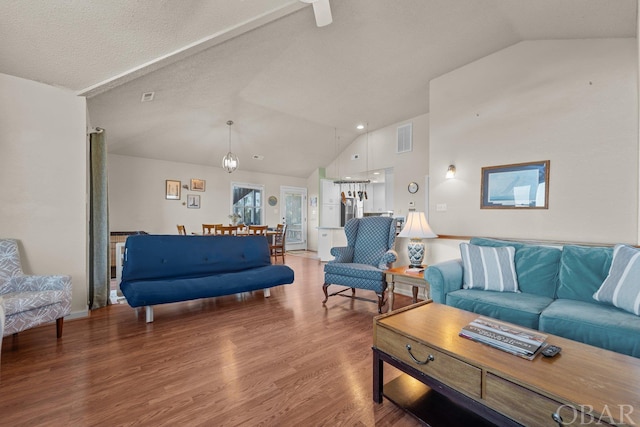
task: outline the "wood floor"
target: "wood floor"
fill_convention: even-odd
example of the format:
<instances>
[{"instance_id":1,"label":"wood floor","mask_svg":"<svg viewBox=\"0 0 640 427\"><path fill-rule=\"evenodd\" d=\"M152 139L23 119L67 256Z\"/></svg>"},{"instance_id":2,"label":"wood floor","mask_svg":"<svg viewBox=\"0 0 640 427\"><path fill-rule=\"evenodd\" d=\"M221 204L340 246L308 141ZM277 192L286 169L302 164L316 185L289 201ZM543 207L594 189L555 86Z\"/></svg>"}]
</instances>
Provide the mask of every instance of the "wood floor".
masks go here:
<instances>
[{"instance_id":1,"label":"wood floor","mask_svg":"<svg viewBox=\"0 0 640 427\"><path fill-rule=\"evenodd\" d=\"M89 318L65 321L63 338L56 340L55 324L35 328L3 339L0 371L0 426L121 426L140 425L161 426L416 426L421 424L386 400L379 405L372 402L372 319L376 314L376 304L337 296L330 298L325 308L322 304L323 266L316 260L301 256L287 256L286 261L295 271L295 284L272 288L271 297L265 300L262 291L218 298L156 306L154 324L145 324L143 309L138 314L127 305L117 305L94 311ZM410 303L410 297L396 296L396 308ZM358 291L358 295L374 299L373 292ZM388 368L384 374L393 377L395 372Z\"/></svg>"}]
</instances>

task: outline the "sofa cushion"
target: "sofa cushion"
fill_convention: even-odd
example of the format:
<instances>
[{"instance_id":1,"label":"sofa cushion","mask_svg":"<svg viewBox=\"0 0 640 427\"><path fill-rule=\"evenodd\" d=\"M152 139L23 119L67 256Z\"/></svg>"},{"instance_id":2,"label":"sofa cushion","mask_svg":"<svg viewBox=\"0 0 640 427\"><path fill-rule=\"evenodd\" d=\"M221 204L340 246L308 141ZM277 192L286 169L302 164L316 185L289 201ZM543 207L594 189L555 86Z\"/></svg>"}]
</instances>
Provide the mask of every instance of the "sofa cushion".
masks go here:
<instances>
[{"instance_id":1,"label":"sofa cushion","mask_svg":"<svg viewBox=\"0 0 640 427\"><path fill-rule=\"evenodd\" d=\"M519 242L515 242L484 238L472 238L469 243L481 246L501 247L502 246L511 246L515 247L516 251L514 260L518 279L518 285L521 292L554 298L558 284L558 274L562 250L556 247L537 245L524 244Z\"/></svg>"},{"instance_id":2,"label":"sofa cushion","mask_svg":"<svg viewBox=\"0 0 640 427\"><path fill-rule=\"evenodd\" d=\"M368 264L350 263L344 263L328 262L324 267L324 272L328 274L343 275L359 278L376 280L380 281L385 279L384 271L374 266Z\"/></svg>"},{"instance_id":3,"label":"sofa cushion","mask_svg":"<svg viewBox=\"0 0 640 427\"><path fill-rule=\"evenodd\" d=\"M193 277L244 270L271 265L271 261L267 239L262 236L193 236L171 235L132 235L127 238L126 245L125 260L122 273L122 281L129 281Z\"/></svg>"},{"instance_id":4,"label":"sofa cushion","mask_svg":"<svg viewBox=\"0 0 640 427\"><path fill-rule=\"evenodd\" d=\"M523 293L509 293L490 291L486 291L471 289L463 289L450 292L446 295L446 304L452 306L465 310L513 323L530 328L537 329L540 314L553 300L547 297Z\"/></svg>"},{"instance_id":5,"label":"sofa cushion","mask_svg":"<svg viewBox=\"0 0 640 427\"><path fill-rule=\"evenodd\" d=\"M287 265L271 265L233 272L227 272L197 277L189 277L143 280L122 282L121 289L131 307L135 307L167 303L219 296L252 291L267 288L285 283L292 283L294 279L294 272ZM207 237L214 240L225 236Z\"/></svg>"},{"instance_id":6,"label":"sofa cushion","mask_svg":"<svg viewBox=\"0 0 640 427\"><path fill-rule=\"evenodd\" d=\"M640 358L640 317L634 315L612 306L587 302L564 299L558 299L551 303L542 313L540 317L540 330L545 332L606 349Z\"/></svg>"},{"instance_id":7,"label":"sofa cushion","mask_svg":"<svg viewBox=\"0 0 640 427\"><path fill-rule=\"evenodd\" d=\"M593 295L599 288L607 276L611 265L613 250L611 247L590 247L571 245L564 245L560 262L559 281L559 285L557 293L557 297L563 299L569 299L599 304L593 299Z\"/></svg>"},{"instance_id":8,"label":"sofa cushion","mask_svg":"<svg viewBox=\"0 0 640 427\"><path fill-rule=\"evenodd\" d=\"M464 277L463 287L466 289L480 289L504 292L519 292L517 278L514 261L515 252L515 248L510 246L500 247L486 247L468 244L469 243L461 243L460 247L464 268Z\"/></svg>"},{"instance_id":9,"label":"sofa cushion","mask_svg":"<svg viewBox=\"0 0 640 427\"><path fill-rule=\"evenodd\" d=\"M640 315L640 250L623 245L616 245L613 252L613 257L611 267L608 275L602 285L593 296L594 299L601 302L608 303L636 315Z\"/></svg>"},{"instance_id":10,"label":"sofa cushion","mask_svg":"<svg viewBox=\"0 0 640 427\"><path fill-rule=\"evenodd\" d=\"M6 316L10 316L18 313L25 312L42 307L63 302L66 298L64 290L42 290L44 291L20 292L16 292L8 293L3 295Z\"/></svg>"}]
</instances>

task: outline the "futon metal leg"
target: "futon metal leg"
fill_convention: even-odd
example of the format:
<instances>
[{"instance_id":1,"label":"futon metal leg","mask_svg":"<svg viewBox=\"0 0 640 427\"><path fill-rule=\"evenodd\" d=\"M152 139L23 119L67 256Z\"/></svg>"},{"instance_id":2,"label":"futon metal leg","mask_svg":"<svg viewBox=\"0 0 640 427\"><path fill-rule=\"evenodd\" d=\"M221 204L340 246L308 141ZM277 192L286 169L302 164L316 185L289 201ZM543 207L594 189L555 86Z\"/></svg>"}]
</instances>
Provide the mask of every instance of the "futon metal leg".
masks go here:
<instances>
[{"instance_id":1,"label":"futon metal leg","mask_svg":"<svg viewBox=\"0 0 640 427\"><path fill-rule=\"evenodd\" d=\"M153 307L151 306L145 306L146 312L146 322L149 323L153 322Z\"/></svg>"},{"instance_id":2,"label":"futon metal leg","mask_svg":"<svg viewBox=\"0 0 640 427\"><path fill-rule=\"evenodd\" d=\"M271 289L267 288L265 289L264 290L264 297L266 298L270 297L270 290Z\"/></svg>"}]
</instances>

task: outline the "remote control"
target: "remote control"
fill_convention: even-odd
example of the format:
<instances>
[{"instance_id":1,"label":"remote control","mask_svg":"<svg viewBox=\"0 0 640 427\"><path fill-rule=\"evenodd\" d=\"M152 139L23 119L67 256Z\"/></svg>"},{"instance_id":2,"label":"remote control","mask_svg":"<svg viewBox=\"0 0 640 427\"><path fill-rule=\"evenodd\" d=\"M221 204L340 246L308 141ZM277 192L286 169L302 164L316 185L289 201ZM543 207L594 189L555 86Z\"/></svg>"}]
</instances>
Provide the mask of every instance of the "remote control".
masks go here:
<instances>
[{"instance_id":1,"label":"remote control","mask_svg":"<svg viewBox=\"0 0 640 427\"><path fill-rule=\"evenodd\" d=\"M541 352L543 356L548 357L552 357L559 353L562 349L560 347L552 345L550 345L545 348Z\"/></svg>"}]
</instances>

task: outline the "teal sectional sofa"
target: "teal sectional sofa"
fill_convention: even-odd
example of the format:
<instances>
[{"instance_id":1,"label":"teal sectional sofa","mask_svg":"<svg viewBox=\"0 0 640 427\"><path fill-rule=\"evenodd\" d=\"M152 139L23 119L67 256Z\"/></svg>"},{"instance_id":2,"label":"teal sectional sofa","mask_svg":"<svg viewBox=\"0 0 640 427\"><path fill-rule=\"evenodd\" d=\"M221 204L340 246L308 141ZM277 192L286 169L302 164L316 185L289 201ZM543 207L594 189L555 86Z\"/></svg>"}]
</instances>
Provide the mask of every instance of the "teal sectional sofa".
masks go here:
<instances>
[{"instance_id":1,"label":"teal sectional sofa","mask_svg":"<svg viewBox=\"0 0 640 427\"><path fill-rule=\"evenodd\" d=\"M640 317L632 313L595 300L593 296L608 275L613 255L613 248L570 245L556 247L474 237L469 243L476 246L503 247L515 247L514 263L520 292L507 292L479 289L463 289L464 267L461 259L447 261L430 266L425 270L425 278L429 283L433 301L499 319L635 357L640 357Z\"/></svg>"}]
</instances>

